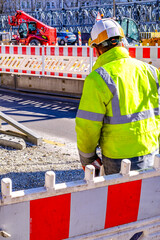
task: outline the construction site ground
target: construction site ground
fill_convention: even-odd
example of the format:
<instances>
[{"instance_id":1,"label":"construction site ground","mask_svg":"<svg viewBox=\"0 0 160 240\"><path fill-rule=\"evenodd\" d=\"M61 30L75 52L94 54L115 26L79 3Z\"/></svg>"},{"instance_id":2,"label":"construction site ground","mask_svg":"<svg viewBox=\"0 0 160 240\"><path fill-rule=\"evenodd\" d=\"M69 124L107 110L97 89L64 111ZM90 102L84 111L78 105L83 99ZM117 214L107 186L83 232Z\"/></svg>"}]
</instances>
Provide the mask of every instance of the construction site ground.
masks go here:
<instances>
[{"instance_id":1,"label":"construction site ground","mask_svg":"<svg viewBox=\"0 0 160 240\"><path fill-rule=\"evenodd\" d=\"M71 181L79 180L84 178L84 173L81 167L78 154L77 149L76 143L74 143L65 139L54 137L46 140L45 135L41 146L33 145L29 143L26 144L26 148L22 150L18 150L8 147L0 146L0 179L7 177L11 178L12 182L13 190L19 190L45 186L44 185L45 177L45 172L49 170L53 170L56 174L56 183L66 182Z\"/></svg>"},{"instance_id":2,"label":"construction site ground","mask_svg":"<svg viewBox=\"0 0 160 240\"><path fill-rule=\"evenodd\" d=\"M19 150L6 146L0 145L0 179L7 177L11 178L12 182L13 190L19 190L40 187L44 186L45 180L45 172L51 170L56 173L56 183L61 183L71 181L79 180L84 178L84 175L79 158L76 141L75 124L75 118L78 106L78 103L53 97L37 96L26 94L27 93L14 92L1 89L0 92L0 111L32 130L42 138L42 144L39 146L34 145L26 141L26 148ZM6 131L19 131L3 121L2 120L1 130Z\"/></svg>"}]
</instances>

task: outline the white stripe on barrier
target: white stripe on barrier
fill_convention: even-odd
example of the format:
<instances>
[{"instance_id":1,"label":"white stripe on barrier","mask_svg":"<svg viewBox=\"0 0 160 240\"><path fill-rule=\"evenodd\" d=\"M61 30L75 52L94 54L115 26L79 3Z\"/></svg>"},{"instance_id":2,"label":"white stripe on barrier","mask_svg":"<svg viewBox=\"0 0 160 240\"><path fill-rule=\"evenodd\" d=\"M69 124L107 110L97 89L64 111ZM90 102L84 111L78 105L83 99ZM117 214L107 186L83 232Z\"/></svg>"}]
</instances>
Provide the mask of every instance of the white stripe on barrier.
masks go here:
<instances>
[{"instance_id":1,"label":"white stripe on barrier","mask_svg":"<svg viewBox=\"0 0 160 240\"><path fill-rule=\"evenodd\" d=\"M64 47L63 50L63 56L68 56L68 47Z\"/></svg>"},{"instance_id":2,"label":"white stripe on barrier","mask_svg":"<svg viewBox=\"0 0 160 240\"><path fill-rule=\"evenodd\" d=\"M22 51L22 47L20 48L18 48L18 54L22 55L23 54ZM27 49L28 49L28 48L27 47Z\"/></svg>"},{"instance_id":3,"label":"white stripe on barrier","mask_svg":"<svg viewBox=\"0 0 160 240\"><path fill-rule=\"evenodd\" d=\"M46 48L46 56L50 56L51 55L50 50L47 46Z\"/></svg>"},{"instance_id":4,"label":"white stripe on barrier","mask_svg":"<svg viewBox=\"0 0 160 240\"><path fill-rule=\"evenodd\" d=\"M35 55L39 55L40 57L40 48L35 48Z\"/></svg>"},{"instance_id":5,"label":"white stripe on barrier","mask_svg":"<svg viewBox=\"0 0 160 240\"><path fill-rule=\"evenodd\" d=\"M55 72L55 76L59 76L59 73Z\"/></svg>"},{"instance_id":6,"label":"white stripe on barrier","mask_svg":"<svg viewBox=\"0 0 160 240\"><path fill-rule=\"evenodd\" d=\"M10 54L14 54L12 45L10 49Z\"/></svg>"},{"instance_id":7,"label":"white stripe on barrier","mask_svg":"<svg viewBox=\"0 0 160 240\"><path fill-rule=\"evenodd\" d=\"M31 55L31 47L28 47L27 45L26 49L27 55ZM32 48L33 48L33 47L32 46Z\"/></svg>"},{"instance_id":8,"label":"white stripe on barrier","mask_svg":"<svg viewBox=\"0 0 160 240\"><path fill-rule=\"evenodd\" d=\"M138 216L138 220L140 220L153 217L156 216L160 216L160 181L160 177L156 177L148 179L143 179L142 182L141 194L139 210Z\"/></svg>"},{"instance_id":9,"label":"white stripe on barrier","mask_svg":"<svg viewBox=\"0 0 160 240\"><path fill-rule=\"evenodd\" d=\"M136 58L139 59L143 59L143 48L139 48L138 50L136 47Z\"/></svg>"},{"instance_id":10,"label":"white stripe on barrier","mask_svg":"<svg viewBox=\"0 0 160 240\"><path fill-rule=\"evenodd\" d=\"M67 73L63 73L63 76L66 77L67 77Z\"/></svg>"},{"instance_id":11,"label":"white stripe on barrier","mask_svg":"<svg viewBox=\"0 0 160 240\"><path fill-rule=\"evenodd\" d=\"M73 48L72 51L73 56L77 56L77 49L75 48Z\"/></svg>"},{"instance_id":12,"label":"white stripe on barrier","mask_svg":"<svg viewBox=\"0 0 160 240\"><path fill-rule=\"evenodd\" d=\"M87 53L87 49L83 47L82 50L82 56L88 57Z\"/></svg>"},{"instance_id":13,"label":"white stripe on barrier","mask_svg":"<svg viewBox=\"0 0 160 240\"><path fill-rule=\"evenodd\" d=\"M55 47L55 56L59 56L59 47ZM51 54L50 53L50 55L51 55Z\"/></svg>"},{"instance_id":14,"label":"white stripe on barrier","mask_svg":"<svg viewBox=\"0 0 160 240\"><path fill-rule=\"evenodd\" d=\"M156 46L154 49L153 47L150 53L150 58L153 59L158 59L158 48ZM160 64L159 65L160 67Z\"/></svg>"},{"instance_id":15,"label":"white stripe on barrier","mask_svg":"<svg viewBox=\"0 0 160 240\"><path fill-rule=\"evenodd\" d=\"M29 240L30 238L30 202L25 202L23 203L13 204L0 207L0 228L1 228L11 235L11 240ZM0 236L0 240L2 240L5 238L1 237Z\"/></svg>"},{"instance_id":16,"label":"white stripe on barrier","mask_svg":"<svg viewBox=\"0 0 160 240\"><path fill-rule=\"evenodd\" d=\"M71 237L75 236L80 235L83 233L96 232L94 231L100 230L104 228L106 213L107 193L107 187L103 187L101 188L93 189L86 191L77 192L72 194L71 197L71 208L70 223L70 227L69 236Z\"/></svg>"}]
</instances>

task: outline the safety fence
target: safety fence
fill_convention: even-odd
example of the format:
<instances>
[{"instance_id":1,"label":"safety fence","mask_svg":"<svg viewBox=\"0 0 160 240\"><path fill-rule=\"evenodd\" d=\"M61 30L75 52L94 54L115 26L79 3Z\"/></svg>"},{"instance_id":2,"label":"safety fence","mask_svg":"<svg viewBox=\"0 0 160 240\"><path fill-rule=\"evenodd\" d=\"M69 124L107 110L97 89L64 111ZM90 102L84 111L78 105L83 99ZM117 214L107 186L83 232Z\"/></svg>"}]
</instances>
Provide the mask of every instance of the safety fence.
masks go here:
<instances>
[{"instance_id":1,"label":"safety fence","mask_svg":"<svg viewBox=\"0 0 160 240\"><path fill-rule=\"evenodd\" d=\"M0 72L7 73L23 74L43 76L56 76L72 78L81 78L83 79L90 73L92 66L96 60L96 55L95 50L87 46L38 46L20 46L4 45L0 45ZM130 56L146 62L152 64L158 68L160 68L160 46L127 46Z\"/></svg>"},{"instance_id":2,"label":"safety fence","mask_svg":"<svg viewBox=\"0 0 160 240\"><path fill-rule=\"evenodd\" d=\"M62 47L57 46L51 47L53 46L6 46L0 45L0 71L5 72L17 73L22 74L26 74L54 76L62 76L72 78L84 78L88 75L90 66L90 48L85 46L81 47L70 47L66 46Z\"/></svg>"},{"instance_id":3,"label":"safety fence","mask_svg":"<svg viewBox=\"0 0 160 240\"><path fill-rule=\"evenodd\" d=\"M36 240L43 239L47 240L74 239L100 239L129 240L136 235L141 235L141 239L159 239L160 235L160 158L159 154L155 156L153 168L137 171L130 171L130 161L126 159L122 161L121 170L119 174L106 176L94 177L95 168L91 165L87 165L85 173L85 179L80 181L55 184L55 173L51 171L46 172L45 179L45 185L44 187L13 192L11 179L5 178L1 180L1 190L2 196L0 200L0 240L6 237L12 240Z\"/></svg>"}]
</instances>

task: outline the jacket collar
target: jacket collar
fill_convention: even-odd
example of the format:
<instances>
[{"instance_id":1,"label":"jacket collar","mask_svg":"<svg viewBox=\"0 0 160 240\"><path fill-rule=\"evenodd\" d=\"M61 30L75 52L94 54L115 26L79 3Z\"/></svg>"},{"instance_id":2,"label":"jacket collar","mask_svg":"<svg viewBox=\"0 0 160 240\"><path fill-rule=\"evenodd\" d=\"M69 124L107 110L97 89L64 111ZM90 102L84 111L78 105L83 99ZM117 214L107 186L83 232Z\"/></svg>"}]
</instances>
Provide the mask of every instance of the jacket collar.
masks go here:
<instances>
[{"instance_id":1,"label":"jacket collar","mask_svg":"<svg viewBox=\"0 0 160 240\"><path fill-rule=\"evenodd\" d=\"M94 65L92 69L92 71L93 71L102 66L110 62L123 58L130 58L129 53L127 49L123 47L115 47L113 48L99 56Z\"/></svg>"}]
</instances>

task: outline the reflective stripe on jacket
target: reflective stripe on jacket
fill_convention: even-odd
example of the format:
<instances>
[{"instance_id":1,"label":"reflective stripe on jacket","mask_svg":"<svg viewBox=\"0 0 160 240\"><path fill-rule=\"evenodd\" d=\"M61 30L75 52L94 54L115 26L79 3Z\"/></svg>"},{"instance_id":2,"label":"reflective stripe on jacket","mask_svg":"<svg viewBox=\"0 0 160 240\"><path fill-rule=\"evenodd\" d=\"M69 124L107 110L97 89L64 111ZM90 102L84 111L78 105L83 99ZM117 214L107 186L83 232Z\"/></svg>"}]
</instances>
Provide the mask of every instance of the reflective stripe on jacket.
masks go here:
<instances>
[{"instance_id":1,"label":"reflective stripe on jacket","mask_svg":"<svg viewBox=\"0 0 160 240\"><path fill-rule=\"evenodd\" d=\"M115 47L100 56L93 67L93 71L88 76L85 80L83 91L76 119L77 142L80 155L87 159L95 156L95 150L98 143L101 147L103 155L110 158L128 158L145 155L152 152L159 147L158 136L159 138L160 112L160 89L159 85L160 81L160 75L158 69L145 63L129 57L128 51L122 47Z\"/></svg>"}]
</instances>

